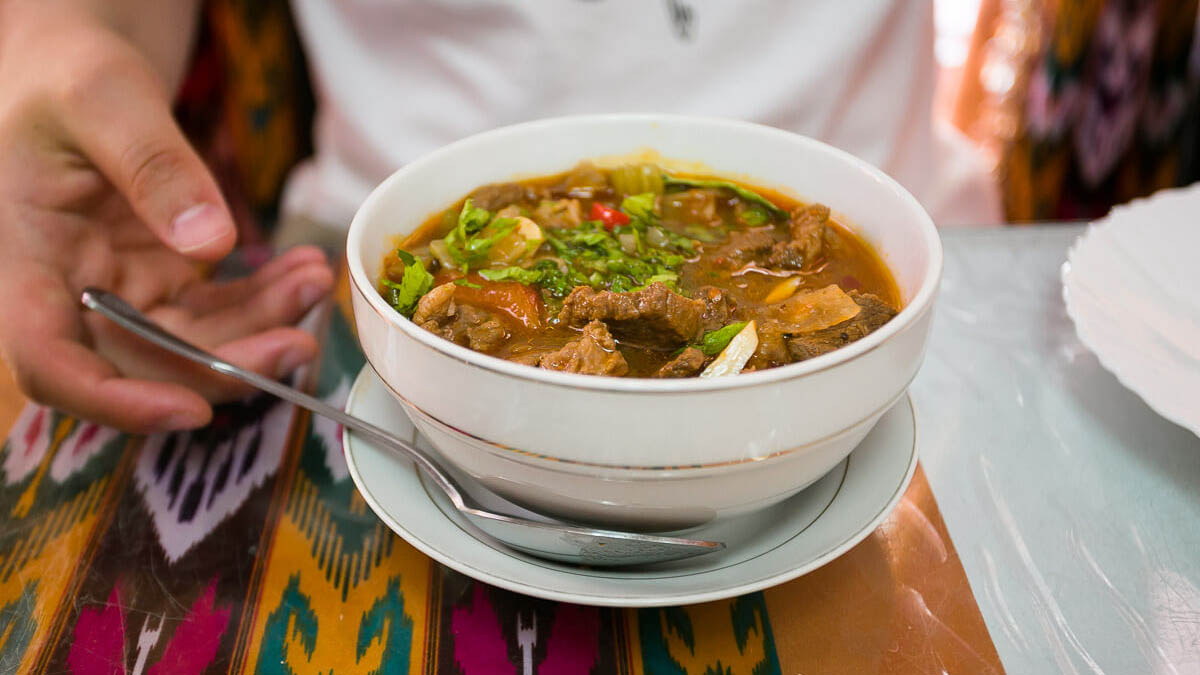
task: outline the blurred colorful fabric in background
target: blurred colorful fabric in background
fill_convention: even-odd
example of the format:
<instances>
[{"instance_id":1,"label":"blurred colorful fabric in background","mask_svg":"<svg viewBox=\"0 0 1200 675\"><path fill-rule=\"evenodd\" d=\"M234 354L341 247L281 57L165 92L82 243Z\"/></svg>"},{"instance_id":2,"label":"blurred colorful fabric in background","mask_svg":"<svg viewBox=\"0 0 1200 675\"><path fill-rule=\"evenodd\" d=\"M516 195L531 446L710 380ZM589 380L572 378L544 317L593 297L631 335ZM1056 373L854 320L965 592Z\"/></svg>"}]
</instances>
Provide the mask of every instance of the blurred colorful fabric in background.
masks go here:
<instances>
[{"instance_id":1,"label":"blurred colorful fabric in background","mask_svg":"<svg viewBox=\"0 0 1200 675\"><path fill-rule=\"evenodd\" d=\"M1095 218L1117 204L1162 188L1194 182L1200 175L1200 43L1197 39L1197 0L983 0L975 44L978 58L968 58L962 92L987 99L976 114L954 119L977 141L994 149L1009 221ZM280 193L289 170L312 151L311 132L313 101L302 50L286 0L210 0L204 4L201 34L191 74L181 92L177 112L186 129L217 172L238 218L245 244L263 243L275 218Z\"/></svg>"},{"instance_id":2,"label":"blurred colorful fabric in background","mask_svg":"<svg viewBox=\"0 0 1200 675\"><path fill-rule=\"evenodd\" d=\"M1169 187L1193 183L1199 176L1197 129L1200 125L1200 44L1197 40L1197 0L992 0L981 8L976 44L979 55L968 64L955 121L975 139L993 148L998 156L998 175L1004 192L1006 215L1009 221L1089 219L1104 215L1112 206ZM979 106L963 105L963 96L982 98Z\"/></svg>"},{"instance_id":3,"label":"blurred colorful fabric in background","mask_svg":"<svg viewBox=\"0 0 1200 675\"><path fill-rule=\"evenodd\" d=\"M238 222L242 245L263 244L276 217L279 199L286 177L293 166L312 151L311 134L313 102L306 66L287 0L208 0L203 5L200 33L193 64L177 100L177 117L216 173Z\"/></svg>"}]
</instances>

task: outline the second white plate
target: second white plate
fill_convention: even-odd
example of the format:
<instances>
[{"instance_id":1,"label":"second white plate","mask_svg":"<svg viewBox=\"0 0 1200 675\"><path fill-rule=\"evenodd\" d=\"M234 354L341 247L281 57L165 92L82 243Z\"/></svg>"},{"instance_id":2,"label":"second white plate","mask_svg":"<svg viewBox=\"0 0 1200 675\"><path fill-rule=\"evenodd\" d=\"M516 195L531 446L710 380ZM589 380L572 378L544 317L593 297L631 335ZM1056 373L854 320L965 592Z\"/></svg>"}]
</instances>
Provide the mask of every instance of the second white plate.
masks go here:
<instances>
[{"instance_id":1,"label":"second white plate","mask_svg":"<svg viewBox=\"0 0 1200 675\"><path fill-rule=\"evenodd\" d=\"M697 558L634 569L593 569L553 563L518 553L486 538L468 523L435 487L424 482L411 464L347 431L342 437L349 471L365 501L389 527L415 547L442 564L485 583L532 596L580 604L635 607L689 604L736 596L766 588L810 572L847 551L871 533L899 502L917 464L915 420L910 400L905 397L885 415L857 449L822 479L792 498L761 511L689 531L688 536L727 542L727 550ZM367 366L359 375L347 401L347 411L435 453L416 430L374 372Z\"/></svg>"},{"instance_id":2,"label":"second white plate","mask_svg":"<svg viewBox=\"0 0 1200 675\"><path fill-rule=\"evenodd\" d=\"M1162 416L1200 435L1200 317L1200 268L1193 259L1200 244L1197 214L1200 209L1200 185L1186 188L1167 190L1113 209L1108 216L1092 224L1071 248L1062 271L1063 292L1068 314L1073 319L1081 342L1096 354L1102 365Z\"/></svg>"}]
</instances>

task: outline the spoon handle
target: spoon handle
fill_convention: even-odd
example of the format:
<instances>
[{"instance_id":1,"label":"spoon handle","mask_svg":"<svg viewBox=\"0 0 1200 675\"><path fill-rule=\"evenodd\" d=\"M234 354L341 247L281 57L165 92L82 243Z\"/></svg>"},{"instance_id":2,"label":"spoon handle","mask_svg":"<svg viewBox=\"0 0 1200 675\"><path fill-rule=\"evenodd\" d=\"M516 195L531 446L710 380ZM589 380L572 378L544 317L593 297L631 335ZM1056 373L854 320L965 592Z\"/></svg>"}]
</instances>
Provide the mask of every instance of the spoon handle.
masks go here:
<instances>
[{"instance_id":1,"label":"spoon handle","mask_svg":"<svg viewBox=\"0 0 1200 675\"><path fill-rule=\"evenodd\" d=\"M154 323L119 297L104 290L90 287L84 290L81 299L83 304L133 333L167 350L205 366L215 371L242 381L317 414L332 419L362 435L371 441L400 453L420 466L446 493L458 509L467 507L462 494L453 480L419 449L384 430L298 390L254 372L243 369L183 340Z\"/></svg>"}]
</instances>

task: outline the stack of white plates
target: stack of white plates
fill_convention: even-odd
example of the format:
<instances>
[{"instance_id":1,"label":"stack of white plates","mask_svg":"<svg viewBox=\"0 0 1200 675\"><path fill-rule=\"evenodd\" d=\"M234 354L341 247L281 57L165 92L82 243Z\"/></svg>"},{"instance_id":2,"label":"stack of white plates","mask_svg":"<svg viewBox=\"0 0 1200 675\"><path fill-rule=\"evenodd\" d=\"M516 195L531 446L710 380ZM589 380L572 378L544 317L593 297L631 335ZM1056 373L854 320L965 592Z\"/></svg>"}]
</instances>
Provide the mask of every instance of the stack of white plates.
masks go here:
<instances>
[{"instance_id":1,"label":"stack of white plates","mask_svg":"<svg viewBox=\"0 0 1200 675\"><path fill-rule=\"evenodd\" d=\"M1067 311L1075 323L1081 341L1098 356L1101 364L1161 415L1200 435L1200 186L1168 191L1114 209L1109 216L1093 224L1070 250L1062 274Z\"/></svg>"}]
</instances>

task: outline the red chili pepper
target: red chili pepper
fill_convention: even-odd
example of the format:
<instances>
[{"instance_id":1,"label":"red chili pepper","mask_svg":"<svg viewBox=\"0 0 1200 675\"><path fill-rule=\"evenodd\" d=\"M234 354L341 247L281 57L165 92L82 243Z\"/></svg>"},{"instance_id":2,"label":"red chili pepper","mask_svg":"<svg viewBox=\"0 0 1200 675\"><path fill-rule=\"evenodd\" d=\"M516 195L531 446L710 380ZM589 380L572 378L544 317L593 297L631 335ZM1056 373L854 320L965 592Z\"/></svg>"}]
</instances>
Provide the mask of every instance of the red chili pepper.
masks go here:
<instances>
[{"instance_id":1,"label":"red chili pepper","mask_svg":"<svg viewBox=\"0 0 1200 675\"><path fill-rule=\"evenodd\" d=\"M597 220L604 224L605 228L611 231L615 226L628 224L631 218L626 214L614 208L605 205L599 202L593 202L590 212L590 219Z\"/></svg>"}]
</instances>

